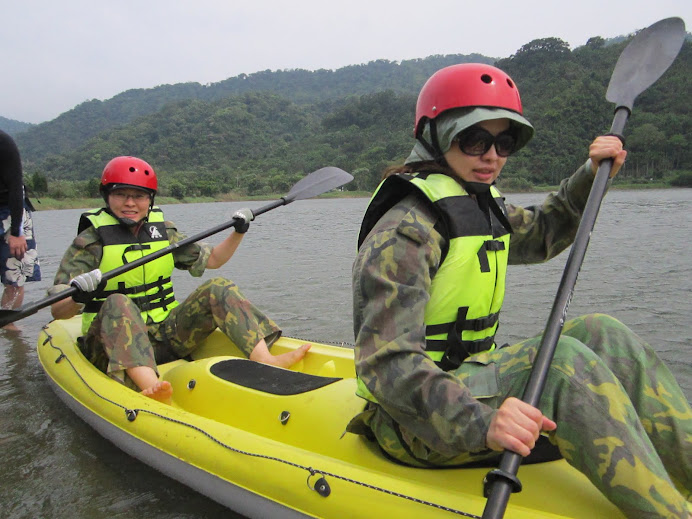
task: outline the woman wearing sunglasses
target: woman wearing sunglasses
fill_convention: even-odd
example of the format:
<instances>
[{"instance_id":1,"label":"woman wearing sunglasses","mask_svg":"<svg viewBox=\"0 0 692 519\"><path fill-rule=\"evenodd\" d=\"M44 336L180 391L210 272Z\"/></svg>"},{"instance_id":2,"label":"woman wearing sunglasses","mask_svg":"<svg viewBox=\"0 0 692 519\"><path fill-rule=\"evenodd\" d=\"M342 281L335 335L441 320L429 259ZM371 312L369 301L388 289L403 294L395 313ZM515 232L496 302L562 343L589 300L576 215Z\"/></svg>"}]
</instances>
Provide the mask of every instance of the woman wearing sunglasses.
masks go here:
<instances>
[{"instance_id":1,"label":"woman wearing sunglasses","mask_svg":"<svg viewBox=\"0 0 692 519\"><path fill-rule=\"evenodd\" d=\"M352 420L347 430L374 438L388 456L406 464L421 467L464 464L492 458L505 448L529 457L543 431L567 461L581 471L628 517L688 517L686 501L692 493L692 410L675 379L649 346L618 320L602 314L581 317L566 323L551 367L539 410L521 401L540 336L512 346L494 343L504 296L506 265L542 262L555 256L572 244L599 162L613 159L612 176L622 167L626 154L618 137L596 137L589 149L589 159L540 206L524 208L507 204L494 185L509 156L527 144L535 130L523 116L519 93L511 77L493 66L465 63L440 70L427 81L418 98L415 129L416 143L404 166L387 171L364 216L353 274L355 357L359 396L367 400L366 409Z\"/></svg>"}]
</instances>

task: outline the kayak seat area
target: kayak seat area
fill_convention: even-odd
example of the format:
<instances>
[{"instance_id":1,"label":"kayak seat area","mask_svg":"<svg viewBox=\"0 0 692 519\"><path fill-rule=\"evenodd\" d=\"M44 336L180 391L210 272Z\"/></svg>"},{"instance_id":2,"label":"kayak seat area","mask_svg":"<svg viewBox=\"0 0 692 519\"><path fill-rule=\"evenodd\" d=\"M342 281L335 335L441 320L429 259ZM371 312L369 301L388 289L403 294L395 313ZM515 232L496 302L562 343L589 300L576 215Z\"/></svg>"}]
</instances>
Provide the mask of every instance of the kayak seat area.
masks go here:
<instances>
[{"instance_id":1,"label":"kayak seat area","mask_svg":"<svg viewBox=\"0 0 692 519\"><path fill-rule=\"evenodd\" d=\"M214 363L210 368L210 372L215 376L229 382L248 388L276 395L296 395L318 389L341 380L341 378L333 377L323 377L294 371L243 359L229 359Z\"/></svg>"}]
</instances>

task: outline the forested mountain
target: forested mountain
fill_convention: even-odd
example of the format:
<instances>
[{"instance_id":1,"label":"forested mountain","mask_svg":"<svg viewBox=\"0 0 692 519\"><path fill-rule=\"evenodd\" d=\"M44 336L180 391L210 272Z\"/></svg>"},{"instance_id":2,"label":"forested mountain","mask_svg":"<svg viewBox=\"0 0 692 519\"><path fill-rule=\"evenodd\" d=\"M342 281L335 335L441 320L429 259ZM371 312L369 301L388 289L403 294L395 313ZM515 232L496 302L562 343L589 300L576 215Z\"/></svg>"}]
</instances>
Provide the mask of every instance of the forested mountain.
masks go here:
<instances>
[{"instance_id":1,"label":"forested mountain","mask_svg":"<svg viewBox=\"0 0 692 519\"><path fill-rule=\"evenodd\" d=\"M47 186L52 196L95 195L102 166L113 156L124 154L138 155L152 163L163 182L163 193L177 196L210 195L233 191L243 194L262 194L282 192L304 174L329 164L351 171L356 178L347 189L373 190L385 165L404 161L414 143L412 133L416 96L423 83L435 70L454 63L473 61L493 62L484 56L434 56L397 63L383 60L337 70L261 72L206 86L191 83L128 91L107 101L91 101L16 137L24 158L26 173L36 192ZM604 99L612 69L627 40L607 45L603 38L592 38L586 45L573 50L561 39L549 38L529 42L511 56L496 63L518 83L526 115L538 131L533 141L507 163L500 186L518 189L538 184L556 184L585 160L589 143L595 136L609 131L614 106ZM692 42L686 41L678 58L663 78L638 98L626 130L628 161L619 179L644 182L692 170L692 148L689 141L692 129L691 94Z\"/></svg>"},{"instance_id":2,"label":"forested mountain","mask_svg":"<svg viewBox=\"0 0 692 519\"><path fill-rule=\"evenodd\" d=\"M476 54L462 55L432 56L427 58L397 62L378 60L362 65L349 66L336 70L318 70L313 72L299 69L294 70L264 71L251 74L242 74L214 84L185 83L173 85L164 85L149 89L135 89L126 91L106 101L93 100L85 102L55 119L37 126L21 137L19 144L28 160L35 161L51 155L64 153L82 146L86 140L106 130L126 124L139 117L157 112L167 105L179 101L196 99L211 102L247 92L271 92L301 105L312 104L327 100L377 92L388 89L398 92L417 92L427 78L438 69L455 63L472 62L493 63L494 59Z\"/></svg>"},{"instance_id":3,"label":"forested mountain","mask_svg":"<svg viewBox=\"0 0 692 519\"><path fill-rule=\"evenodd\" d=\"M35 125L28 123L22 122L0 116L0 129L13 136L14 137L19 134L26 131Z\"/></svg>"},{"instance_id":4,"label":"forested mountain","mask_svg":"<svg viewBox=\"0 0 692 519\"><path fill-rule=\"evenodd\" d=\"M586 45L571 51L565 42L554 37L532 42L522 47L515 55L497 62L497 66L508 72L519 86L526 115L536 128L538 134L525 152L518 154L512 165L516 174L527 178L533 183L545 181L554 183L565 175L564 164L584 155L585 145L597 134L609 131L614 105L605 100L605 92L613 69L619 55L629 40L607 46L602 38L591 38ZM623 178L661 178L667 171L692 170L692 144L689 139L692 129L692 83L692 43L688 38L676 60L663 77L637 98L632 115L625 130L626 146L629 151L627 167Z\"/></svg>"}]
</instances>

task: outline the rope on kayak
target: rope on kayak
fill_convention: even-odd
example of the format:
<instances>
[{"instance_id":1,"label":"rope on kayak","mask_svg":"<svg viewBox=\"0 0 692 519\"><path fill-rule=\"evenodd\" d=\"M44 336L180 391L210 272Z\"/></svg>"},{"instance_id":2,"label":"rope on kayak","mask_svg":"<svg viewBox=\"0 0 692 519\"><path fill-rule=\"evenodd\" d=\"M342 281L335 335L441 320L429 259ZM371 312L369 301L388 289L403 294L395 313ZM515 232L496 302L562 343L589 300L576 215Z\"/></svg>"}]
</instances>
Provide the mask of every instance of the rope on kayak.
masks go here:
<instances>
[{"instance_id":1,"label":"rope on kayak","mask_svg":"<svg viewBox=\"0 0 692 519\"><path fill-rule=\"evenodd\" d=\"M78 370L66 353L52 342L53 337L49 334L47 329L48 325L44 325L43 330L47 338L43 341L42 347L49 343L59 354L54 363L66 361L83 384L95 395L101 399L123 410L127 420L133 422L140 414L144 414L186 427L200 433L216 444L232 452L247 456L273 461L300 469L308 472L308 487L325 497L330 493L323 491L325 485L329 488L324 477L327 476L379 492L457 515L474 519L482 519L481 516L476 515L394 491L373 485L337 474L320 470L284 459L268 455L241 450L225 443L198 426L145 409L139 408L131 409L101 394L91 386ZM315 476L322 476L314 485L310 487L310 479Z\"/></svg>"},{"instance_id":2,"label":"rope on kayak","mask_svg":"<svg viewBox=\"0 0 692 519\"><path fill-rule=\"evenodd\" d=\"M355 348L355 344L344 341L330 341L319 339L315 340L313 339L309 339L293 336L286 336L289 338L304 342L317 343L332 345L337 346L353 349Z\"/></svg>"}]
</instances>

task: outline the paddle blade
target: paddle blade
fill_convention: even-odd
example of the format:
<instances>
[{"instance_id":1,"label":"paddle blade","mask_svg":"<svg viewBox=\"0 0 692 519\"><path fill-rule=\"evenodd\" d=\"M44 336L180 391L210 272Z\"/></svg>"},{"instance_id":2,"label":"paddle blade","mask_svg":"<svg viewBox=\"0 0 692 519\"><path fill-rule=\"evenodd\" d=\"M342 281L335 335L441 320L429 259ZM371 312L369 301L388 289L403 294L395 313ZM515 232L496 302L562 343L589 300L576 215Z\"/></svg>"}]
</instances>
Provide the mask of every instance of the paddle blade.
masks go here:
<instances>
[{"instance_id":1,"label":"paddle blade","mask_svg":"<svg viewBox=\"0 0 692 519\"><path fill-rule=\"evenodd\" d=\"M345 171L335 167L325 167L313 172L297 182L284 198L287 203L297 200L308 199L327 192L333 189L346 184L353 180L353 176Z\"/></svg>"},{"instance_id":2,"label":"paddle blade","mask_svg":"<svg viewBox=\"0 0 692 519\"><path fill-rule=\"evenodd\" d=\"M617 104L617 108L625 107L631 110L636 97L650 86L670 67L680 50L685 38L685 26L683 20L676 17L671 17L660 21L637 33L621 54L617 62L610 81L606 95L607 100Z\"/></svg>"}]
</instances>

